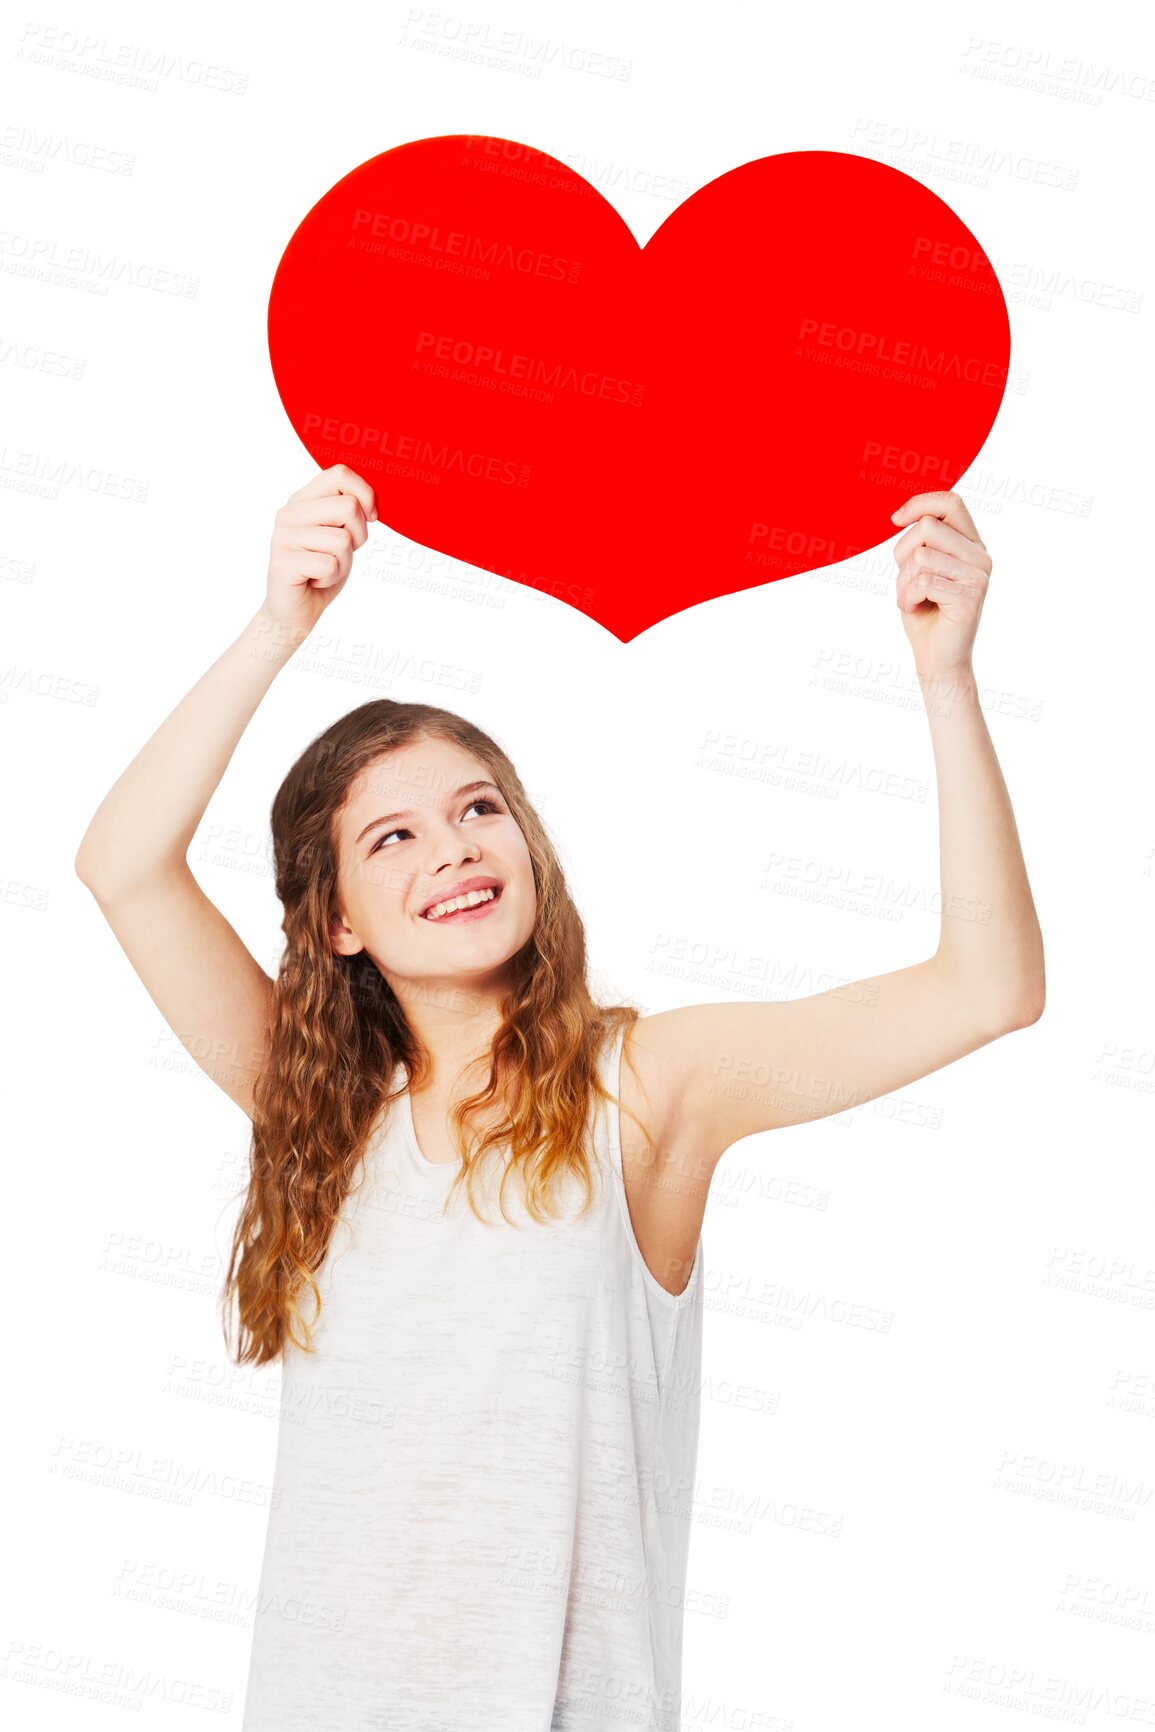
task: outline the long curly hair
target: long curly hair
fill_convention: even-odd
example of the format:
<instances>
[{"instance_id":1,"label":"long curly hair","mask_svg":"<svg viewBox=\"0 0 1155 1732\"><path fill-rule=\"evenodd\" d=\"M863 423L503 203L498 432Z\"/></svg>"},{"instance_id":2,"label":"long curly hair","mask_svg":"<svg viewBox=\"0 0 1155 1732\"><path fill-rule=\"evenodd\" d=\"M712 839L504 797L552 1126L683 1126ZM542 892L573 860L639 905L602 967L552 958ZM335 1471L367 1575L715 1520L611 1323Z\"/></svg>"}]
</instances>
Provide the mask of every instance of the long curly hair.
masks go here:
<instances>
[{"instance_id":1,"label":"long curly hair","mask_svg":"<svg viewBox=\"0 0 1155 1732\"><path fill-rule=\"evenodd\" d=\"M379 699L354 708L315 738L293 765L275 795L271 813L276 893L283 906L284 947L273 989L263 1064L254 1086L249 1182L235 1230L222 1300L227 1348L234 1300L237 1314L236 1364L275 1360L288 1343L310 1352L322 1298L315 1278L379 1117L407 1087L388 1088L400 1061L417 1090L430 1074L429 1054L408 1024L397 997L367 952L341 956L331 947L329 921L338 900L337 818L355 780L381 755L431 737L456 743L484 765L522 831L532 862L537 898L536 929L511 962L512 982L491 1047L488 1082L453 1108L451 1128L463 1162L449 1196L463 1183L476 1216L475 1173L487 1152L505 1144L510 1157L498 1200L505 1215L505 1180L520 1171L526 1210L539 1222L558 1213L551 1193L558 1174L574 1173L585 1191L584 1214L594 1198L587 1138L593 1101L611 1099L598 1077L598 1056L607 1038L642 1014L634 1004L599 1006L590 994L584 928L550 837L508 756L492 738L459 714L430 705ZM506 1111L483 1136L467 1136L468 1121L502 1103ZM314 1315L306 1321L301 1302L311 1291Z\"/></svg>"}]
</instances>

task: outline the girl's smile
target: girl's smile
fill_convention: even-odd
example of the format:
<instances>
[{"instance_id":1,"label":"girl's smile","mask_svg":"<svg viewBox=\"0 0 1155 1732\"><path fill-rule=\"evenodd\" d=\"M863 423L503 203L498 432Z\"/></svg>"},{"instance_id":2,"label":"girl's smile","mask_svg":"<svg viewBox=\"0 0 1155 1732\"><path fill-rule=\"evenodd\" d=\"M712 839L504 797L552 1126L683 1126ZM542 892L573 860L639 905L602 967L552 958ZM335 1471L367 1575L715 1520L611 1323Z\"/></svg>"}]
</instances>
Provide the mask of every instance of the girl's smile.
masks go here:
<instances>
[{"instance_id":1,"label":"girl's smile","mask_svg":"<svg viewBox=\"0 0 1155 1732\"><path fill-rule=\"evenodd\" d=\"M489 914L496 906L501 896L502 886L498 885L493 890L473 891L466 893L469 897L478 896L485 898L472 904L436 915L431 910L421 917L428 923L439 925L480 919ZM441 907L442 903L435 903L433 909ZM451 897L445 900L455 899Z\"/></svg>"}]
</instances>

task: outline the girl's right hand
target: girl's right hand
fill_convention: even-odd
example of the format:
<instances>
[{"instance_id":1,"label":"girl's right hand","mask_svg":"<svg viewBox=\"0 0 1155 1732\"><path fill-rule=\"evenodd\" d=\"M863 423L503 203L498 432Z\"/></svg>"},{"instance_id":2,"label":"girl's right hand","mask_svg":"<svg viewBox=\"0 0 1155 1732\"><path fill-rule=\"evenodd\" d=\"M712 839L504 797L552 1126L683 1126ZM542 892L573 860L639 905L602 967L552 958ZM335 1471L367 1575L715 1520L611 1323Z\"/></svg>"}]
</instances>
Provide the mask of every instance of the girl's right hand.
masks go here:
<instances>
[{"instance_id":1,"label":"girl's right hand","mask_svg":"<svg viewBox=\"0 0 1155 1732\"><path fill-rule=\"evenodd\" d=\"M304 638L313 628L321 614L343 587L351 569L353 552L367 541L367 521L377 521L376 497L370 485L343 463L321 471L278 510L271 542L265 613L290 634Z\"/></svg>"}]
</instances>

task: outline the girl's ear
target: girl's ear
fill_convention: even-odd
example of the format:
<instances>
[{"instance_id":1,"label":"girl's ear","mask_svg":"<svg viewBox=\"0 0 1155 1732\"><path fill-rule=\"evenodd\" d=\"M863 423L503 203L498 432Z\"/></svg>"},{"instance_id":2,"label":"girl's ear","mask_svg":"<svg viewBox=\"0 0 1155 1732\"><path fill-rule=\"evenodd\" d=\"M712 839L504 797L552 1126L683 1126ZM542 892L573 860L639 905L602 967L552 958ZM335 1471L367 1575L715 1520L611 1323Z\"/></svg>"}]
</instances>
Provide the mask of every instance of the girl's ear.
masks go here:
<instances>
[{"instance_id":1,"label":"girl's ear","mask_svg":"<svg viewBox=\"0 0 1155 1732\"><path fill-rule=\"evenodd\" d=\"M356 934L346 923L341 912L339 908L331 910L329 924L329 935L331 947L336 954L350 956L357 954L364 949L364 944Z\"/></svg>"}]
</instances>

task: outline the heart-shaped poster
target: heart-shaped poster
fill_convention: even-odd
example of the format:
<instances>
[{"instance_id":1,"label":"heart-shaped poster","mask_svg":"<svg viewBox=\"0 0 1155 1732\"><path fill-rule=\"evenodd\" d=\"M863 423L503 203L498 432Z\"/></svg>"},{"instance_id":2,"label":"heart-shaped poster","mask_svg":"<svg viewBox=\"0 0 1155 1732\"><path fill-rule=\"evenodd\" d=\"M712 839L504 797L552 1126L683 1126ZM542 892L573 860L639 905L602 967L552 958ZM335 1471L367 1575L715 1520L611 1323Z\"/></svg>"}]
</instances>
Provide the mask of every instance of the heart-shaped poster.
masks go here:
<instances>
[{"instance_id":1,"label":"heart-shaped poster","mask_svg":"<svg viewBox=\"0 0 1155 1732\"><path fill-rule=\"evenodd\" d=\"M911 493L953 486L983 446L1007 384L1011 331L995 269L954 210L912 176L856 154L807 150L759 158L718 176L674 209L643 248L613 206L569 166L522 143L454 134L404 143L356 167L312 207L287 244L271 288L267 328L275 383L293 427L319 467L345 462L375 487L381 520L411 540L552 595L598 621L622 641L699 602L841 561L891 538L890 512Z\"/></svg>"}]
</instances>

